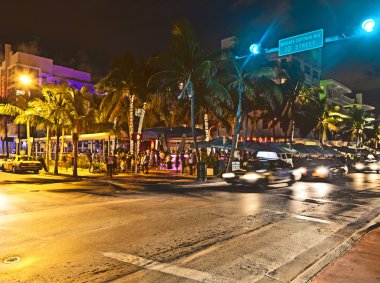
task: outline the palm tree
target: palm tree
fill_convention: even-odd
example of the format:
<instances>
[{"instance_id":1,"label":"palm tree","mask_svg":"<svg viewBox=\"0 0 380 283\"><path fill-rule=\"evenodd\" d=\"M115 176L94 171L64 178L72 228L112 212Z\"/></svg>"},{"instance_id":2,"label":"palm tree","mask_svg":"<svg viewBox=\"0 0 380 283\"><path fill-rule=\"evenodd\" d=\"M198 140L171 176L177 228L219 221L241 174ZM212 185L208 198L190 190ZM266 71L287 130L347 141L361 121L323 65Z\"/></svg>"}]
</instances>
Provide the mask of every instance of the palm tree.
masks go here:
<instances>
[{"instance_id":1,"label":"palm tree","mask_svg":"<svg viewBox=\"0 0 380 283\"><path fill-rule=\"evenodd\" d=\"M43 99L37 99L31 102L30 107L33 114L40 117L41 120L48 126L47 131L47 139L50 139L50 130L54 130L56 135L55 161L54 174L58 175L59 147L59 142L61 134L63 129L68 128L67 111L66 105L67 101L67 95L65 85L43 84L42 89ZM48 141L48 146L50 144Z\"/></svg>"},{"instance_id":2,"label":"palm tree","mask_svg":"<svg viewBox=\"0 0 380 283\"><path fill-rule=\"evenodd\" d=\"M228 84L228 89L233 92L237 92L237 104L232 143L230 157L227 166L227 171L229 171L231 166L230 166L234 156L235 147L237 143L237 135L239 134L242 124L243 99L251 104L245 102L246 114L254 109L255 100L259 93L262 97L266 97L267 101L273 102L276 100L281 103L282 101L282 95L280 90L276 83L272 80L276 77L276 69L269 65L260 63L260 58L249 64L246 62L238 62L232 54L226 54L227 59L225 62L226 64L224 69L227 73L230 80Z\"/></svg>"},{"instance_id":3,"label":"palm tree","mask_svg":"<svg viewBox=\"0 0 380 283\"><path fill-rule=\"evenodd\" d=\"M327 131L336 132L339 130L339 124L348 116L338 112L340 107L334 107L330 106L327 102L327 97L319 99L317 99L315 105L313 116L316 117L316 126L315 128L318 134L319 139L321 144L324 144L327 137Z\"/></svg>"},{"instance_id":4,"label":"palm tree","mask_svg":"<svg viewBox=\"0 0 380 283\"><path fill-rule=\"evenodd\" d=\"M163 71L158 72L151 77L149 84L155 85L159 91L179 92L178 99L190 99L191 124L193 140L196 151L196 158L199 162L199 155L196 135L195 134L195 106L196 102L201 101L200 94L202 86L206 85L210 88L212 88L214 93L218 93L222 92L226 95L227 91L216 81L212 79L216 71L216 68L212 60L205 58L199 44L196 40L191 26L189 22L185 20L174 24L171 32L172 36L171 47L170 53L160 58L163 65L162 67Z\"/></svg>"},{"instance_id":5,"label":"palm tree","mask_svg":"<svg viewBox=\"0 0 380 283\"><path fill-rule=\"evenodd\" d=\"M122 128L128 127L130 142L130 152L133 153L134 149L133 137L134 129L133 125L134 123L134 106L136 98L135 76L136 64L134 59L130 54L126 53L126 54L114 62L108 75L99 82L96 86L97 92L107 94L101 103L100 108L105 122L109 122L113 124L116 121L118 125Z\"/></svg>"},{"instance_id":6,"label":"palm tree","mask_svg":"<svg viewBox=\"0 0 380 283\"><path fill-rule=\"evenodd\" d=\"M304 74L294 62L289 65L278 67L281 71L280 79L286 81L283 85L283 89L285 104L282 112L281 119L285 119L289 121L287 125L286 129L284 129L285 135L285 143L288 137L288 133L289 125L291 128L291 133L290 142L292 146L294 136L295 128L296 102L297 98L300 94L303 89L304 83Z\"/></svg>"},{"instance_id":7,"label":"palm tree","mask_svg":"<svg viewBox=\"0 0 380 283\"><path fill-rule=\"evenodd\" d=\"M354 105L349 111L348 115L348 119L346 119L344 128L343 132L348 133L351 138L352 139L356 138L356 148L358 148L363 141L365 137L365 129L374 129L374 122L375 120L370 113L366 111L361 107Z\"/></svg>"},{"instance_id":8,"label":"palm tree","mask_svg":"<svg viewBox=\"0 0 380 283\"><path fill-rule=\"evenodd\" d=\"M67 84L63 84L62 86L65 96L64 95L65 102L64 107L67 114L66 118L67 122L67 126L71 131L72 140L73 148L73 178L78 176L77 170L78 166L78 145L79 137L81 133L84 129L88 129L95 124L95 112L94 105L91 105L91 99L92 94L86 86L83 87L79 90L72 86Z\"/></svg>"}]
</instances>

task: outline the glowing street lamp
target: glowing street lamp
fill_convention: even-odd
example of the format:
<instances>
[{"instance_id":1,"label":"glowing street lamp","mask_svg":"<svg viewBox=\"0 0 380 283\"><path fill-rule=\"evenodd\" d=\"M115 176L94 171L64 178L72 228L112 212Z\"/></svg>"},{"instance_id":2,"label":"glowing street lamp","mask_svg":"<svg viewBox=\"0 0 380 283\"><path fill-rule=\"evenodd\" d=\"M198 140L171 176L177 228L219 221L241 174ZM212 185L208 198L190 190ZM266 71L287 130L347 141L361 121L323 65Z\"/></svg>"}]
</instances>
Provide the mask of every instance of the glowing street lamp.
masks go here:
<instances>
[{"instance_id":1,"label":"glowing street lamp","mask_svg":"<svg viewBox=\"0 0 380 283\"><path fill-rule=\"evenodd\" d=\"M28 75L20 75L19 80L23 85L27 86L31 85L32 81L32 78Z\"/></svg>"},{"instance_id":2,"label":"glowing street lamp","mask_svg":"<svg viewBox=\"0 0 380 283\"><path fill-rule=\"evenodd\" d=\"M374 20L372 19L369 19L365 20L362 24L362 28L367 32L373 32L374 28L376 24Z\"/></svg>"},{"instance_id":3,"label":"glowing street lamp","mask_svg":"<svg viewBox=\"0 0 380 283\"><path fill-rule=\"evenodd\" d=\"M22 84L26 87L28 87L32 85L32 77L26 74L23 74L19 76L19 80L21 84ZM32 142L31 143L30 131L30 127L29 120L26 125L27 135L27 155L30 156L31 156ZM30 97L30 91L29 89L28 94Z\"/></svg>"},{"instance_id":4,"label":"glowing street lamp","mask_svg":"<svg viewBox=\"0 0 380 283\"><path fill-rule=\"evenodd\" d=\"M260 54L260 45L258 44L252 44L251 46L250 44L249 50L251 53L251 54L255 56L256 55Z\"/></svg>"}]
</instances>

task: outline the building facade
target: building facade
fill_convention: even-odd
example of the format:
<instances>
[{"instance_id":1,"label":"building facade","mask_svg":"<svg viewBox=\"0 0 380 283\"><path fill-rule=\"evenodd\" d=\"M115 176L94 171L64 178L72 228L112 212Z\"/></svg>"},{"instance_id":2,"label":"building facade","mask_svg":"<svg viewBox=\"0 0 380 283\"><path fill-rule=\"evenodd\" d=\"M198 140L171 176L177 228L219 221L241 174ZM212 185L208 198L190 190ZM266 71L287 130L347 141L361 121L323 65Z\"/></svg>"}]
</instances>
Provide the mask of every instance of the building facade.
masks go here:
<instances>
[{"instance_id":1,"label":"building facade","mask_svg":"<svg viewBox=\"0 0 380 283\"><path fill-rule=\"evenodd\" d=\"M38 56L21 52L13 52L10 45L6 43L4 60L1 65L0 74L1 80L0 95L1 101L6 102L11 97L18 97L22 95L34 96L33 94L40 92L39 85L45 83L59 84L66 82L79 89L83 86L88 86L93 92L93 86L91 83L91 74L89 73L62 66L55 65L53 59ZM18 143L18 126L8 122L7 128L9 147L9 152L14 152L16 145L16 140ZM27 86L21 83L21 76L27 76L30 80L30 85ZM21 127L21 138L25 138L25 127ZM3 150L4 142L1 142L0 145L0 152L4 152ZM3 128L1 134L3 141L5 136Z\"/></svg>"}]
</instances>

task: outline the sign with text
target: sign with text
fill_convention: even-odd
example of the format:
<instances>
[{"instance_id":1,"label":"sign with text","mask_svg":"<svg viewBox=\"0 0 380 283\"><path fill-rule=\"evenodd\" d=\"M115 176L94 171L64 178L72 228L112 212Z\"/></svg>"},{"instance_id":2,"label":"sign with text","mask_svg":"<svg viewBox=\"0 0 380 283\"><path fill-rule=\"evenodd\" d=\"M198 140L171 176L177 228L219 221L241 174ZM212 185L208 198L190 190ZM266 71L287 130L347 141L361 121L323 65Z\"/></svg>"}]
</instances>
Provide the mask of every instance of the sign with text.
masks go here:
<instances>
[{"instance_id":1,"label":"sign with text","mask_svg":"<svg viewBox=\"0 0 380 283\"><path fill-rule=\"evenodd\" d=\"M298 35L283 39L279 40L278 51L278 56L283 56L295 53L301 52L318 48L323 47L323 28L318 30Z\"/></svg>"},{"instance_id":2,"label":"sign with text","mask_svg":"<svg viewBox=\"0 0 380 283\"><path fill-rule=\"evenodd\" d=\"M232 161L232 171L239 170L240 170L240 161Z\"/></svg>"}]
</instances>

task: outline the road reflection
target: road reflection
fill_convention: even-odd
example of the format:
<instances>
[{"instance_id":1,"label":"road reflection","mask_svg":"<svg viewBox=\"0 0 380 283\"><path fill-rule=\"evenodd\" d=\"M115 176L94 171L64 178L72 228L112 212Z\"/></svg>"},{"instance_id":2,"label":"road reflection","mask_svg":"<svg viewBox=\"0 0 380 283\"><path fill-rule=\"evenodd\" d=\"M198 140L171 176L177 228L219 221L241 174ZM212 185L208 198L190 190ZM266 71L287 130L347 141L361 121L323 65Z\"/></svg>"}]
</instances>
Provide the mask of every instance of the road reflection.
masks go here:
<instances>
[{"instance_id":1,"label":"road reflection","mask_svg":"<svg viewBox=\"0 0 380 283\"><path fill-rule=\"evenodd\" d=\"M292 195L297 198L303 199L316 198L324 198L328 197L332 190L333 186L332 184L319 182L298 182L293 185L292 190Z\"/></svg>"},{"instance_id":2,"label":"road reflection","mask_svg":"<svg viewBox=\"0 0 380 283\"><path fill-rule=\"evenodd\" d=\"M364 189L365 184L371 183L375 183L378 181L379 177L379 175L375 173L356 173L351 176L354 179L352 179L355 184L355 189Z\"/></svg>"},{"instance_id":3,"label":"road reflection","mask_svg":"<svg viewBox=\"0 0 380 283\"><path fill-rule=\"evenodd\" d=\"M262 208L263 198L261 194L248 194L250 195L245 195L240 199L240 203L241 211L243 214L254 214L260 212L260 211Z\"/></svg>"}]
</instances>

